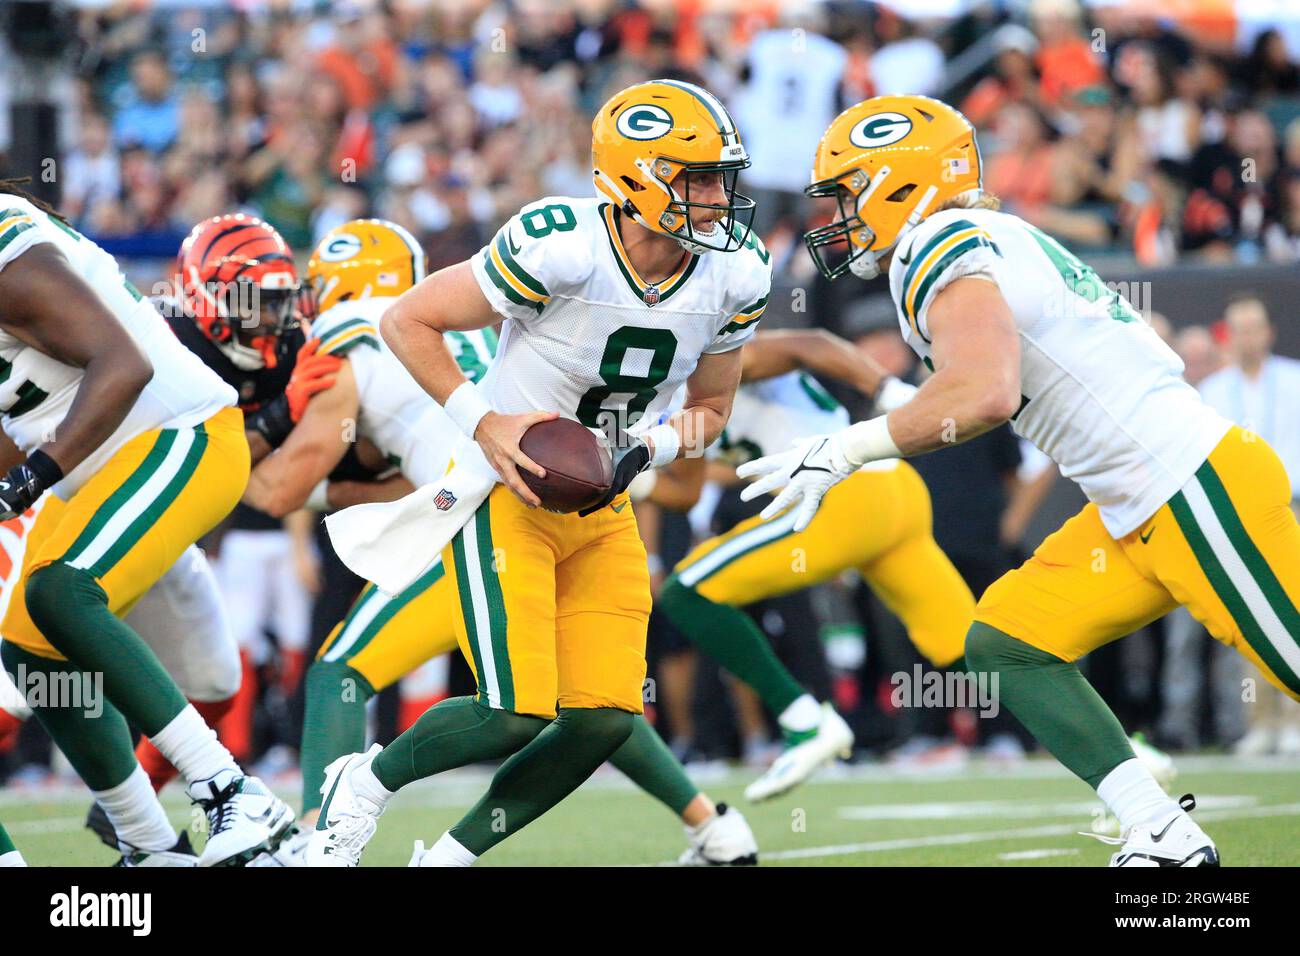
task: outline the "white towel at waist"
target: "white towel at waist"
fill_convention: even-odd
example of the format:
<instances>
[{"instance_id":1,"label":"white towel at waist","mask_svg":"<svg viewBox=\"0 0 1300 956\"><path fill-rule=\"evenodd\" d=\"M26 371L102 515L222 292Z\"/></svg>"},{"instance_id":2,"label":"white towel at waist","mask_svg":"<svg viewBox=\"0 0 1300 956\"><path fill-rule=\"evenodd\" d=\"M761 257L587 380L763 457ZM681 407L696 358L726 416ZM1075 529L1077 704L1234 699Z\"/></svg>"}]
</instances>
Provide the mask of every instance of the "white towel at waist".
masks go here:
<instances>
[{"instance_id":1,"label":"white towel at waist","mask_svg":"<svg viewBox=\"0 0 1300 956\"><path fill-rule=\"evenodd\" d=\"M463 437L453 454L454 465L439 482L424 485L397 501L356 505L327 516L325 525L337 555L350 570L389 594L396 594L410 585L428 569L492 491L499 478L475 441Z\"/></svg>"}]
</instances>

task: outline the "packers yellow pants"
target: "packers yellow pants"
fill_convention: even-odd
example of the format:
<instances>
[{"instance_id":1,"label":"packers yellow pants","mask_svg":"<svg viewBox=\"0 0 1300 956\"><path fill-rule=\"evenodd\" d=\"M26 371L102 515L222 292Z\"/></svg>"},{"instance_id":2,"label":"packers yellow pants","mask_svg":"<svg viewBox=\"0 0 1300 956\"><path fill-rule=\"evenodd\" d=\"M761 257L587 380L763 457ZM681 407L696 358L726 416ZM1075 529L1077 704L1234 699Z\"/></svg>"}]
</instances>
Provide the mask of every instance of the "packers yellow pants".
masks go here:
<instances>
[{"instance_id":1,"label":"packers yellow pants","mask_svg":"<svg viewBox=\"0 0 1300 956\"><path fill-rule=\"evenodd\" d=\"M51 496L39 513L29 535L20 579L16 584L0 627L3 638L34 654L56 660L65 658L48 643L32 621L25 602L26 583L34 571L57 560L90 573L107 594L109 610L122 618L182 554L185 549L222 521L242 496L249 472L249 451L240 410L228 407L194 428L150 430L129 441L65 503Z\"/></svg>"},{"instance_id":2,"label":"packers yellow pants","mask_svg":"<svg viewBox=\"0 0 1300 956\"><path fill-rule=\"evenodd\" d=\"M756 516L696 548L674 568L679 581L712 602L739 607L815 585L849 569L856 569L891 611L901 619L917 649L936 666L948 666L960 657L975 605L970 589L933 539L930 497L924 482L912 467L901 462L887 470L861 470L830 489L809 527L797 534L793 529L796 508L765 522Z\"/></svg>"},{"instance_id":3,"label":"packers yellow pants","mask_svg":"<svg viewBox=\"0 0 1300 956\"><path fill-rule=\"evenodd\" d=\"M459 612L457 596L440 562L401 592L391 595L368 583L342 621L337 624L317 654L317 660L330 663L343 662L361 674L376 693L391 685L429 659L457 648L455 619Z\"/></svg>"},{"instance_id":4,"label":"packers yellow pants","mask_svg":"<svg viewBox=\"0 0 1300 956\"><path fill-rule=\"evenodd\" d=\"M453 615L457 640L476 677L479 699L494 708L547 718L556 716L557 708L613 708L642 713L646 632L651 602L645 552L626 495L588 518L528 508L500 484L443 552L442 564L454 588L457 613Z\"/></svg>"},{"instance_id":5,"label":"packers yellow pants","mask_svg":"<svg viewBox=\"0 0 1300 956\"><path fill-rule=\"evenodd\" d=\"M1283 465L1271 448L1257 436L1234 426L1181 490L1136 530L1116 540L1104 529L1097 506L1090 504L1046 540L1026 563L994 583L978 604L976 619L1069 662L1183 605L1219 640L1237 649L1260 668L1270 682L1300 700L1300 527L1290 507L1290 484Z\"/></svg>"}]
</instances>

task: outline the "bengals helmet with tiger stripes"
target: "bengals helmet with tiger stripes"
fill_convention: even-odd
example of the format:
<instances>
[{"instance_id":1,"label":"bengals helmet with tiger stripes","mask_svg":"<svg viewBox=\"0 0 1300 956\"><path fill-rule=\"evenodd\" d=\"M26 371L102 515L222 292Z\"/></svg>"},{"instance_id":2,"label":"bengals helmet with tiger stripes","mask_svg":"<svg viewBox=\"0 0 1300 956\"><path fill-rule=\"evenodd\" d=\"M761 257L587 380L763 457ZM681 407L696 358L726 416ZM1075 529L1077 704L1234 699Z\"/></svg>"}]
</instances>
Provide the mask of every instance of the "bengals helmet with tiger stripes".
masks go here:
<instances>
[{"instance_id":1,"label":"bengals helmet with tiger stripes","mask_svg":"<svg viewBox=\"0 0 1300 956\"><path fill-rule=\"evenodd\" d=\"M211 218L197 224L182 244L177 263L176 288L186 315L193 319L200 330L240 369L274 368L278 363L285 334L298 326L299 279L290 248L275 229L258 218L242 214L230 214Z\"/></svg>"}]
</instances>

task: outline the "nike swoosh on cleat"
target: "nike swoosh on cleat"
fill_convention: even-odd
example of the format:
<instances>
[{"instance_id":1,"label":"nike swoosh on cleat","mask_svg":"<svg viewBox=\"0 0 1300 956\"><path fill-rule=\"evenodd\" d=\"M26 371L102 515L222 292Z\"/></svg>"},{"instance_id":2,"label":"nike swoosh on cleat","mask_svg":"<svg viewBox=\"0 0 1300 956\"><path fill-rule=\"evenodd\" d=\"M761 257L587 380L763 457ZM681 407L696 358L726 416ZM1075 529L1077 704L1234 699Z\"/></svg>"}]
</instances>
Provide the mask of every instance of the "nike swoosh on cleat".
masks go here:
<instances>
[{"instance_id":1,"label":"nike swoosh on cleat","mask_svg":"<svg viewBox=\"0 0 1300 956\"><path fill-rule=\"evenodd\" d=\"M1176 822L1178 818L1174 817L1158 832L1152 834L1152 842L1160 843L1174 822Z\"/></svg>"}]
</instances>

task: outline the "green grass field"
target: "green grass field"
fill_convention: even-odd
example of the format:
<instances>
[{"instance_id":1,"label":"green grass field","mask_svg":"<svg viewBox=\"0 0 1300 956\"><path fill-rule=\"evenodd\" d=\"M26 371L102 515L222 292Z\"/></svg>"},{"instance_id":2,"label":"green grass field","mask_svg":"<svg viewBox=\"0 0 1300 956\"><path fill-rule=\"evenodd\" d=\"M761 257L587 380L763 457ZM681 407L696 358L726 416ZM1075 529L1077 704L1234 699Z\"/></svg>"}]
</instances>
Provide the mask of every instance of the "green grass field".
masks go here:
<instances>
[{"instance_id":1,"label":"green grass field","mask_svg":"<svg viewBox=\"0 0 1300 956\"><path fill-rule=\"evenodd\" d=\"M732 801L743 810L757 836L764 865L1103 866L1114 848L1076 834L1089 828L1100 806L1088 789L1050 761L1034 760L1012 770L974 763L960 772L907 774L879 765L832 769L784 798L757 806L744 805L740 792L753 773L742 771L701 774L700 784L714 799ZM686 845L678 822L662 807L631 787L617 772L605 768L566 802L485 857L484 865L645 865L671 862ZM1189 756L1178 761L1180 773L1171 791L1195 793L1200 804L1195 816L1218 843L1225 865L1300 866L1300 763ZM0 792L0 817L32 865L106 865L115 857L81 826L86 804L85 791L71 787L34 793ZM479 768L409 788L394 800L366 854L366 865L405 865L416 838L431 843L481 792L489 775ZM189 824L191 810L174 784L165 800L178 826ZM296 800L296 792L285 788L285 797Z\"/></svg>"}]
</instances>

